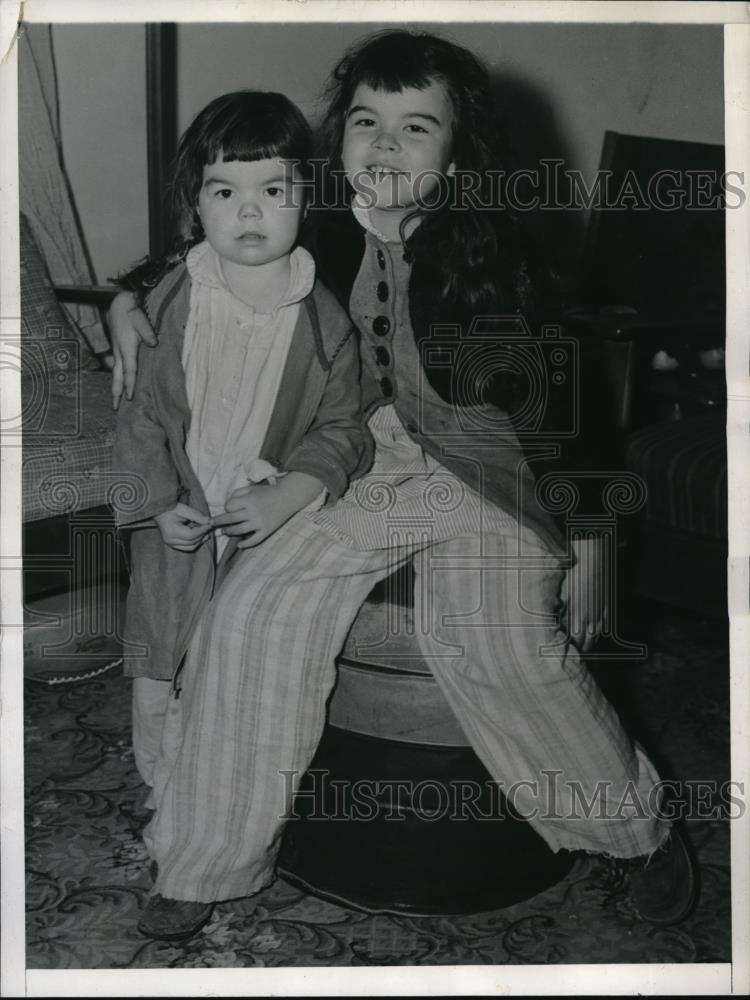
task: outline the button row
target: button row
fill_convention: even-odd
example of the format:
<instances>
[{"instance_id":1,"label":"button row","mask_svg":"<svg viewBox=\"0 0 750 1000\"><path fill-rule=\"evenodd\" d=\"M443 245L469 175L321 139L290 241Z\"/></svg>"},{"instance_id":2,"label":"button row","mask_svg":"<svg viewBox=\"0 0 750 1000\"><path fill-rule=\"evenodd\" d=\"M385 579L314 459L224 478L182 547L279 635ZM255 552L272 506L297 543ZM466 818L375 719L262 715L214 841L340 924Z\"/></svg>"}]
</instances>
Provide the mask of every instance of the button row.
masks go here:
<instances>
[{"instance_id":1,"label":"button row","mask_svg":"<svg viewBox=\"0 0 750 1000\"><path fill-rule=\"evenodd\" d=\"M391 324L389 318L383 315L377 315L373 321L373 331L378 336L385 336L390 332Z\"/></svg>"},{"instance_id":2,"label":"button row","mask_svg":"<svg viewBox=\"0 0 750 1000\"><path fill-rule=\"evenodd\" d=\"M379 315L373 320L373 331L378 336L385 336L391 331L391 322L387 316ZM389 351L384 346L377 346L375 354L377 363L384 367L390 365L391 359ZM393 384L389 376L383 376L379 383L382 394L386 397L393 397ZM389 297L389 288L385 280L377 283L376 292L377 297L380 302L386 302ZM376 253L377 263L381 270L385 270L386 265L385 256L382 250L378 249Z\"/></svg>"}]
</instances>

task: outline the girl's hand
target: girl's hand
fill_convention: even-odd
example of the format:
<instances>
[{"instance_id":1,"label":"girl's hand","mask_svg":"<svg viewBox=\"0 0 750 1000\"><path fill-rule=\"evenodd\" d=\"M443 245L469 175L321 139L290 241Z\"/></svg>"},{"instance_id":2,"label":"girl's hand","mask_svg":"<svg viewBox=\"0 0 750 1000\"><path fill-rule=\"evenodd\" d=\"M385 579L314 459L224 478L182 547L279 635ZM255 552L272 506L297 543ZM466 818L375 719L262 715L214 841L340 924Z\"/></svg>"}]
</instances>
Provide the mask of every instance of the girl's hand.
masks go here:
<instances>
[{"instance_id":1,"label":"girl's hand","mask_svg":"<svg viewBox=\"0 0 750 1000\"><path fill-rule=\"evenodd\" d=\"M108 322L112 337L112 347L114 356L112 386L113 407L117 410L124 389L128 400L132 399L137 371L137 357L141 341L150 347L155 347L158 341L145 314L137 307L135 297L131 292L122 291L113 299L108 315Z\"/></svg>"},{"instance_id":2,"label":"girl's hand","mask_svg":"<svg viewBox=\"0 0 750 1000\"><path fill-rule=\"evenodd\" d=\"M226 513L213 518L213 525L222 529L227 536L239 536L238 548L247 548L256 546L266 539L292 516L310 503L325 489L315 477L299 472L288 472L276 485L252 484L237 490L229 497L225 505Z\"/></svg>"},{"instance_id":3,"label":"girl's hand","mask_svg":"<svg viewBox=\"0 0 750 1000\"><path fill-rule=\"evenodd\" d=\"M603 545L600 539L573 541L572 546L577 561L565 576L561 590L561 597L565 605L564 617L571 639L582 654L590 651L600 637L609 611L605 589Z\"/></svg>"},{"instance_id":4,"label":"girl's hand","mask_svg":"<svg viewBox=\"0 0 750 1000\"><path fill-rule=\"evenodd\" d=\"M178 504L175 508L155 517L158 526L165 544L181 552L194 552L201 544L206 534L212 530L211 518L184 504Z\"/></svg>"}]
</instances>

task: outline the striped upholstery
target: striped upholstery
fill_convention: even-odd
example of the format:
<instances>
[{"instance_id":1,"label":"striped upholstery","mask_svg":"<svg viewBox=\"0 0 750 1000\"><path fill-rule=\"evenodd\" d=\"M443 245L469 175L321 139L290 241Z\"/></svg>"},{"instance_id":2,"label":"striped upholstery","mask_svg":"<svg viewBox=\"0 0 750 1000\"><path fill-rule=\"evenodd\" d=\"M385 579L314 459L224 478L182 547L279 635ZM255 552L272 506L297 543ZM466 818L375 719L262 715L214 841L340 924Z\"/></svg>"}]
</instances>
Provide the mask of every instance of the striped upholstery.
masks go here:
<instances>
[{"instance_id":1,"label":"striped upholstery","mask_svg":"<svg viewBox=\"0 0 750 1000\"><path fill-rule=\"evenodd\" d=\"M727 538L727 500L726 413L712 411L669 423L659 423L634 432L628 438L627 465L643 479L647 487L647 499L643 516L653 523L683 530L691 534L722 540Z\"/></svg>"}]
</instances>

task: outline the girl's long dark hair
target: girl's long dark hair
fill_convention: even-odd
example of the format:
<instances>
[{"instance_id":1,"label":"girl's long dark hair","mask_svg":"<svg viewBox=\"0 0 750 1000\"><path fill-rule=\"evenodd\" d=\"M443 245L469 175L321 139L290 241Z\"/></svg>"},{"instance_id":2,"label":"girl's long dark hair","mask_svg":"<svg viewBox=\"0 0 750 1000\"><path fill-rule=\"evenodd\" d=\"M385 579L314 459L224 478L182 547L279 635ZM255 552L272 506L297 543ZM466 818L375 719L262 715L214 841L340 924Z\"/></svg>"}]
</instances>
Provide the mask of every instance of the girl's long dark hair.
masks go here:
<instances>
[{"instance_id":1,"label":"girl's long dark hair","mask_svg":"<svg viewBox=\"0 0 750 1000\"><path fill-rule=\"evenodd\" d=\"M424 209L421 222L405 244L413 263L410 298L437 297L443 319L513 311L524 309L530 288L520 230L509 208L482 207L498 204L498 184L504 168L502 135L487 69L471 52L434 34L396 29L377 33L346 53L331 75L326 92L328 106L320 131L337 189L350 199L352 190L341 184L341 154L346 114L359 84L394 93L407 88L424 89L433 82L443 84L453 110L452 158L457 175L445 178L438 207ZM461 172L470 172L470 198L462 194ZM326 194L329 199L337 197L332 183Z\"/></svg>"},{"instance_id":2,"label":"girl's long dark hair","mask_svg":"<svg viewBox=\"0 0 750 1000\"><path fill-rule=\"evenodd\" d=\"M199 112L181 137L171 171L171 179L167 193L174 239L169 253L160 260L146 259L118 281L122 286L141 293L156 284L167 270L184 259L190 249L205 237L197 209L198 196L202 185L204 167L219 160L248 162L277 158L295 163L304 182L311 182L314 141L312 131L301 111L285 96L277 93L244 90L223 95L215 99Z\"/></svg>"}]
</instances>

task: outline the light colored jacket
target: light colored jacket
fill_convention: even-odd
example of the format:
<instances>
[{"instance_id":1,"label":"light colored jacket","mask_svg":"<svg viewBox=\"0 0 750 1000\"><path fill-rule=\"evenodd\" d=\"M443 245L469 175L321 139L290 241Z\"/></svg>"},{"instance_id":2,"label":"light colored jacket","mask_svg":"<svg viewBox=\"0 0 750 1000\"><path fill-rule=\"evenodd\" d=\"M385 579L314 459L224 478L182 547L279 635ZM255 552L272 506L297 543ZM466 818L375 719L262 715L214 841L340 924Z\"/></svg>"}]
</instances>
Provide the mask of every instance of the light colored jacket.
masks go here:
<instances>
[{"instance_id":1,"label":"light colored jacket","mask_svg":"<svg viewBox=\"0 0 750 1000\"><path fill-rule=\"evenodd\" d=\"M182 502L208 515L206 499L185 451L190 415L181 358L185 328L189 311L191 281L183 264L161 280L146 302L147 312L159 339L158 347L140 352L140 367L134 399L120 403L112 463L121 483L112 500L118 525L129 530L131 584L127 602L123 653L127 675L168 679L173 676L185 652L200 613L210 599L216 584L215 547L212 539L190 554L167 547L153 518ZM356 335L346 314L323 286L318 283L303 301L266 436L259 457L281 470L303 472L320 479L328 493L327 503L334 503L347 488L350 478L365 471L367 432L361 405L359 354ZM230 543L220 562L222 572L237 549Z\"/></svg>"}]
</instances>

